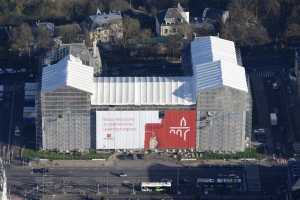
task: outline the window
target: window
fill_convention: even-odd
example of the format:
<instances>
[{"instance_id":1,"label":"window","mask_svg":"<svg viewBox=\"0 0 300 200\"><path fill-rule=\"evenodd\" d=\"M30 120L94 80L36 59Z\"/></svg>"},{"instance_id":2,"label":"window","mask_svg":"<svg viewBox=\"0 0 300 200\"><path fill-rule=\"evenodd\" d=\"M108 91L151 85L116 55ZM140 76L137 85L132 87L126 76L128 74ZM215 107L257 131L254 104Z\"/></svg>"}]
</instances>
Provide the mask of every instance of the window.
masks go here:
<instances>
[{"instance_id":1,"label":"window","mask_svg":"<svg viewBox=\"0 0 300 200\"><path fill-rule=\"evenodd\" d=\"M168 33L168 29L166 29L168 28L164 29L164 34L167 34Z\"/></svg>"}]
</instances>

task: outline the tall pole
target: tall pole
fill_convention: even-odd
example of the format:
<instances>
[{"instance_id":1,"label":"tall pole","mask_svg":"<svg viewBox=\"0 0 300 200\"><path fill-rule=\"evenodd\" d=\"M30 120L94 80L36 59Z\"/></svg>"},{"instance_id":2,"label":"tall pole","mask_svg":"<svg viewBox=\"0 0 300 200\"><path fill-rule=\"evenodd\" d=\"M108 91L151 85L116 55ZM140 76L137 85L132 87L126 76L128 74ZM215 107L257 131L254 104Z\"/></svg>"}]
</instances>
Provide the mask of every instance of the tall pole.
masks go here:
<instances>
[{"instance_id":1,"label":"tall pole","mask_svg":"<svg viewBox=\"0 0 300 200\"><path fill-rule=\"evenodd\" d=\"M135 194L135 187L134 189L135 184L133 182L132 185L132 194Z\"/></svg>"},{"instance_id":2,"label":"tall pole","mask_svg":"<svg viewBox=\"0 0 300 200\"><path fill-rule=\"evenodd\" d=\"M179 166L177 169L177 180L176 178L177 184L177 195L179 191Z\"/></svg>"},{"instance_id":3,"label":"tall pole","mask_svg":"<svg viewBox=\"0 0 300 200\"><path fill-rule=\"evenodd\" d=\"M45 169L43 169L43 173L42 176L43 174L42 178L43 190L43 195L45 192L45 182L44 181Z\"/></svg>"},{"instance_id":4,"label":"tall pole","mask_svg":"<svg viewBox=\"0 0 300 200\"><path fill-rule=\"evenodd\" d=\"M97 193L99 196L100 192L99 187L99 182L97 185Z\"/></svg>"},{"instance_id":5,"label":"tall pole","mask_svg":"<svg viewBox=\"0 0 300 200\"><path fill-rule=\"evenodd\" d=\"M65 180L63 176L63 186L62 184L63 188L63 194L65 194Z\"/></svg>"},{"instance_id":6,"label":"tall pole","mask_svg":"<svg viewBox=\"0 0 300 200\"><path fill-rule=\"evenodd\" d=\"M106 185L107 195L109 193L108 182L108 177L106 177Z\"/></svg>"}]
</instances>

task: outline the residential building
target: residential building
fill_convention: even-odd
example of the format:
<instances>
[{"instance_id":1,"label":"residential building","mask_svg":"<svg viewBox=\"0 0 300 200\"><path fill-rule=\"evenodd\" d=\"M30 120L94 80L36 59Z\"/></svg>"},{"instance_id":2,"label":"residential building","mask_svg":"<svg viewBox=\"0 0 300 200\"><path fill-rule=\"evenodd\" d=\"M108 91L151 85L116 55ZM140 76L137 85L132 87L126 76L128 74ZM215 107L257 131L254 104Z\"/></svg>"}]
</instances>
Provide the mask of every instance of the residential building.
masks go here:
<instances>
[{"instance_id":1,"label":"residential building","mask_svg":"<svg viewBox=\"0 0 300 200\"><path fill-rule=\"evenodd\" d=\"M103 43L114 42L115 42L119 41L123 39L123 22L121 12L110 12L108 13L102 12L98 9L97 8L97 12L95 15L89 16L89 28L90 33L89 33L91 41L95 41Z\"/></svg>"},{"instance_id":2,"label":"residential building","mask_svg":"<svg viewBox=\"0 0 300 200\"><path fill-rule=\"evenodd\" d=\"M185 30L184 30L189 23L189 12L184 11L184 10L180 4L178 3L177 7L173 8L169 8L166 10L159 12L159 13L156 18L156 31L157 35L162 36L166 36L173 35L181 33L185 33Z\"/></svg>"}]
</instances>

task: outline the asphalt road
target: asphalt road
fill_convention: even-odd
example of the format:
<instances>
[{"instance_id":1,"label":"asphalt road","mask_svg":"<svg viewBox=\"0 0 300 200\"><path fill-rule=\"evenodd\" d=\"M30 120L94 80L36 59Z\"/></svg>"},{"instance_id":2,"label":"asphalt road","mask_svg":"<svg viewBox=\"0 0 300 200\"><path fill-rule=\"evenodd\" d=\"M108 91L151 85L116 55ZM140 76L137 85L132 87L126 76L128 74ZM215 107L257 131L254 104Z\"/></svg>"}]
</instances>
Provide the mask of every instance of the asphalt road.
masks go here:
<instances>
[{"instance_id":1,"label":"asphalt road","mask_svg":"<svg viewBox=\"0 0 300 200\"><path fill-rule=\"evenodd\" d=\"M219 176L223 174L227 174L234 173L244 177L244 172L242 167L199 167L195 168L185 167L180 167L154 166L152 167L143 169L125 168L127 169L113 168L49 168L49 172L44 174L37 173L33 173L30 167L21 168L13 168L7 169L8 184L11 191L20 195L27 195L36 193L40 194L44 192L50 194L56 193L59 194L69 193L78 194L95 194L99 193L104 194L130 194L135 193L138 195L145 195L140 192L140 183L143 181L160 181L163 179L167 179L172 180L172 192L167 196L176 197L178 191L187 198L197 193L196 180L199 177L206 178ZM125 177L120 177L115 174L122 171L128 175ZM185 183L182 182L183 179L188 179L189 181ZM161 195L166 196L165 194L156 194L159 196Z\"/></svg>"},{"instance_id":2,"label":"asphalt road","mask_svg":"<svg viewBox=\"0 0 300 200\"><path fill-rule=\"evenodd\" d=\"M286 156L290 154L291 144L292 139L294 136L295 126L293 123L293 118L294 100L295 92L291 82L288 77L288 73L282 68L281 70L275 69L267 71L263 70L250 70L250 76L253 100L253 108L254 112L253 119L254 117L253 126L255 128L265 128L266 132L266 136L265 149L267 154L271 155ZM271 125L270 120L270 114L275 112L277 113L278 120L278 124L274 126ZM273 83L276 83L280 86L275 90L273 87Z\"/></svg>"}]
</instances>

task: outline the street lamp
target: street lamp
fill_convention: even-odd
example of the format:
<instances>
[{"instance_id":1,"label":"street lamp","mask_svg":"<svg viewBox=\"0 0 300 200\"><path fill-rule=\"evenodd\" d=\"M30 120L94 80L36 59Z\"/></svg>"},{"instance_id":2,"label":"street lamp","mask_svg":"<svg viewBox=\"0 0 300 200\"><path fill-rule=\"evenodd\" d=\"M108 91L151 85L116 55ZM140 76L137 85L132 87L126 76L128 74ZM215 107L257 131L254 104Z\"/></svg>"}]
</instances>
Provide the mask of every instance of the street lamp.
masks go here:
<instances>
[{"instance_id":1,"label":"street lamp","mask_svg":"<svg viewBox=\"0 0 300 200\"><path fill-rule=\"evenodd\" d=\"M136 194L135 189L135 187L134 189L135 185L136 184L132 183L132 194L135 195Z\"/></svg>"},{"instance_id":2,"label":"street lamp","mask_svg":"<svg viewBox=\"0 0 300 200\"><path fill-rule=\"evenodd\" d=\"M97 195L101 194L100 193L99 182L97 185Z\"/></svg>"},{"instance_id":3,"label":"street lamp","mask_svg":"<svg viewBox=\"0 0 300 200\"><path fill-rule=\"evenodd\" d=\"M108 177L106 175L106 185L107 195L109 193L108 182Z\"/></svg>"}]
</instances>

